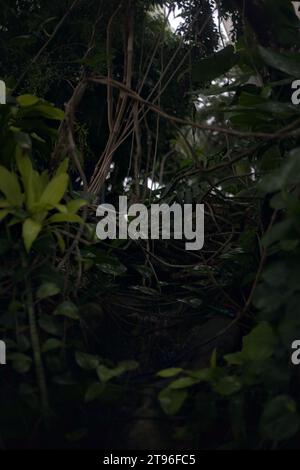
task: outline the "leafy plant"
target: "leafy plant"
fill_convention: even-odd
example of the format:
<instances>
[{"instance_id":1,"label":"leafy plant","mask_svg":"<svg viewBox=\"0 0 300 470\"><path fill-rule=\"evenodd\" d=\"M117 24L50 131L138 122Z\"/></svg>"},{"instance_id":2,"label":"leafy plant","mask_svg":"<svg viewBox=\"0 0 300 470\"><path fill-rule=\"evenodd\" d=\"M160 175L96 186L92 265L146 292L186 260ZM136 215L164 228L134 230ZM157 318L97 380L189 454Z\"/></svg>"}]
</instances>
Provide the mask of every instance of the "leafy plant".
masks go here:
<instances>
[{"instance_id":1,"label":"leafy plant","mask_svg":"<svg viewBox=\"0 0 300 470\"><path fill-rule=\"evenodd\" d=\"M69 177L66 171L67 167L67 159L62 163L52 178L49 177L46 171L40 174L33 169L30 158L20 150L17 156L17 165L20 176L19 179L16 173L10 172L4 167L0 167L0 190L5 197L1 201L1 205L0 218L3 219L10 215L13 216L10 221L10 225L22 223L22 235L26 251L29 252L34 241L35 241L42 230L52 229L51 225L65 222L78 223L84 222L76 213L80 208L86 204L86 201L81 199L73 200L65 204L60 203L67 189Z\"/></svg>"}]
</instances>

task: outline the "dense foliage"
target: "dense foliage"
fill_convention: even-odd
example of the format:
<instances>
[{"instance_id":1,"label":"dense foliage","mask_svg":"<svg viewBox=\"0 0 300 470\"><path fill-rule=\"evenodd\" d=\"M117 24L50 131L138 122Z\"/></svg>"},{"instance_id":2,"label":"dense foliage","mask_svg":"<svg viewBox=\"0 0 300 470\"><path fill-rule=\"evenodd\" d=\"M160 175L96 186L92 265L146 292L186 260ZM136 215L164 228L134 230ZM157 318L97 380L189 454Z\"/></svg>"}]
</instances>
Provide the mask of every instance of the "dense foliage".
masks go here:
<instances>
[{"instance_id":1,"label":"dense foliage","mask_svg":"<svg viewBox=\"0 0 300 470\"><path fill-rule=\"evenodd\" d=\"M8 86L8 104L0 106L0 336L7 344L7 366L1 366L0 447L187 448L299 448L300 412L298 368L290 363L292 341L298 340L300 281L299 262L300 107L292 103L292 83L300 78L299 23L291 1L185 0L159 1L55 0L8 0L0 12L0 77ZM99 202L115 203L123 193L134 203L205 203L205 245L201 251L185 252L183 240L99 240L96 236L96 208ZM183 19L176 33L167 22L175 10ZM231 33L225 38L222 23L231 19Z\"/></svg>"}]
</instances>

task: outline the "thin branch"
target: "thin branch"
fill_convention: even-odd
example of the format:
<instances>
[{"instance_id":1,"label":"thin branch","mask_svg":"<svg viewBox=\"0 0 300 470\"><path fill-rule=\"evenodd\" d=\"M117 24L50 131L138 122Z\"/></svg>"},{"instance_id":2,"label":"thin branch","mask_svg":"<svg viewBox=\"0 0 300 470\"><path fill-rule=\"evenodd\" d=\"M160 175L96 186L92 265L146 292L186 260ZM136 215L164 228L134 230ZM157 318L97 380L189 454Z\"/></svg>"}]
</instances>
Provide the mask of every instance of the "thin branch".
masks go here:
<instances>
[{"instance_id":1,"label":"thin branch","mask_svg":"<svg viewBox=\"0 0 300 470\"><path fill-rule=\"evenodd\" d=\"M165 119L179 124L189 126L203 130L235 136L241 137L271 139L286 137L289 135L282 132L287 130L284 128L274 133L256 132L245 132L226 127L215 126L207 124L202 124L168 114L160 108L152 103L144 99L134 91L122 83L115 80L109 80L112 86L120 89L127 93L132 98L149 107L153 111ZM93 76L88 78L89 81L94 83L107 84L108 79L106 77L98 76Z\"/></svg>"}]
</instances>

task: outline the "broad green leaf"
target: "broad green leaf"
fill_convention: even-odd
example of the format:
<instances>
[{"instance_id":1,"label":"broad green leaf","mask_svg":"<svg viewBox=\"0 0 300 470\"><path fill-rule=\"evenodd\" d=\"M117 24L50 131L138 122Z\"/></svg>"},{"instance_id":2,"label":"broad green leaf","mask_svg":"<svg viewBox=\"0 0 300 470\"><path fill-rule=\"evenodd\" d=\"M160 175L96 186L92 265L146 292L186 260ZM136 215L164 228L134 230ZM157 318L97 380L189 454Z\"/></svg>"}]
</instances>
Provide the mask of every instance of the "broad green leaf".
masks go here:
<instances>
[{"instance_id":1,"label":"broad green leaf","mask_svg":"<svg viewBox=\"0 0 300 470\"><path fill-rule=\"evenodd\" d=\"M190 377L181 377L174 381L169 385L169 388L173 390L188 388L198 383L199 383L200 380L196 378Z\"/></svg>"},{"instance_id":2,"label":"broad green leaf","mask_svg":"<svg viewBox=\"0 0 300 470\"><path fill-rule=\"evenodd\" d=\"M64 346L64 342L55 338L50 338L43 344L42 348L42 352L44 353L55 350L60 349Z\"/></svg>"},{"instance_id":3,"label":"broad green leaf","mask_svg":"<svg viewBox=\"0 0 300 470\"><path fill-rule=\"evenodd\" d=\"M53 231L57 239L58 245L61 253L64 253L66 248L66 245L64 240L61 234L56 230Z\"/></svg>"},{"instance_id":4,"label":"broad green leaf","mask_svg":"<svg viewBox=\"0 0 300 470\"><path fill-rule=\"evenodd\" d=\"M0 221L4 219L10 212L11 211L7 210L3 209L4 210L0 210Z\"/></svg>"},{"instance_id":5,"label":"broad green leaf","mask_svg":"<svg viewBox=\"0 0 300 470\"><path fill-rule=\"evenodd\" d=\"M77 213L78 210L82 207L86 205L87 205L87 201L86 201L82 199L75 199L77 200L73 200L67 203L67 208L68 212L73 213Z\"/></svg>"},{"instance_id":6,"label":"broad green leaf","mask_svg":"<svg viewBox=\"0 0 300 470\"><path fill-rule=\"evenodd\" d=\"M53 178L49 183L43 193L40 200L40 204L47 206L52 207L59 203L64 195L66 191L68 184L69 179L67 174L62 174Z\"/></svg>"},{"instance_id":7,"label":"broad green leaf","mask_svg":"<svg viewBox=\"0 0 300 470\"><path fill-rule=\"evenodd\" d=\"M217 367L217 349L215 348L212 353L210 360L210 366L213 370L214 369Z\"/></svg>"},{"instance_id":8,"label":"broad green leaf","mask_svg":"<svg viewBox=\"0 0 300 470\"><path fill-rule=\"evenodd\" d=\"M6 208L11 207L11 204L5 199L0 199L0 208Z\"/></svg>"},{"instance_id":9,"label":"broad green leaf","mask_svg":"<svg viewBox=\"0 0 300 470\"><path fill-rule=\"evenodd\" d=\"M4 166L0 166L0 190L5 196L11 205L18 207L22 206L24 198L22 194L19 182L17 176L13 173L9 172Z\"/></svg>"},{"instance_id":10,"label":"broad green leaf","mask_svg":"<svg viewBox=\"0 0 300 470\"><path fill-rule=\"evenodd\" d=\"M188 396L188 392L185 390L173 390L168 387L160 392L158 397L160 405L164 412L168 415L175 415L182 407L184 403Z\"/></svg>"},{"instance_id":11,"label":"broad green leaf","mask_svg":"<svg viewBox=\"0 0 300 470\"><path fill-rule=\"evenodd\" d=\"M52 106L49 104L41 104L36 106L35 105L34 111L39 114L48 119L62 121L64 118L64 112L61 110Z\"/></svg>"},{"instance_id":12,"label":"broad green leaf","mask_svg":"<svg viewBox=\"0 0 300 470\"><path fill-rule=\"evenodd\" d=\"M262 238L262 243L264 247L268 247L275 243L284 239L287 238L293 226L292 220L288 219L282 221L275 224L272 228L268 230Z\"/></svg>"},{"instance_id":13,"label":"broad green leaf","mask_svg":"<svg viewBox=\"0 0 300 470\"><path fill-rule=\"evenodd\" d=\"M242 352L236 352L238 353L233 353L225 355L224 358L229 365L242 365L245 359L245 357Z\"/></svg>"},{"instance_id":14,"label":"broad green leaf","mask_svg":"<svg viewBox=\"0 0 300 470\"><path fill-rule=\"evenodd\" d=\"M39 288L36 295L37 299L41 300L42 299L57 295L60 291L60 288L55 284L51 282L44 282Z\"/></svg>"},{"instance_id":15,"label":"broad green leaf","mask_svg":"<svg viewBox=\"0 0 300 470\"><path fill-rule=\"evenodd\" d=\"M262 277L265 281L266 283L275 288L279 288L279 287L284 285L289 274L287 265L282 261L278 261L278 262L271 263L264 271Z\"/></svg>"},{"instance_id":16,"label":"broad green leaf","mask_svg":"<svg viewBox=\"0 0 300 470\"><path fill-rule=\"evenodd\" d=\"M18 338L18 347L19 351L24 353L25 352L31 349L31 344L29 339L27 336L20 334Z\"/></svg>"},{"instance_id":17,"label":"broad green leaf","mask_svg":"<svg viewBox=\"0 0 300 470\"><path fill-rule=\"evenodd\" d=\"M35 201L34 193L33 180L33 171L32 164L30 158L26 155L19 154L16 158L18 169L21 175L24 188L25 192L26 206L30 211Z\"/></svg>"},{"instance_id":18,"label":"broad green leaf","mask_svg":"<svg viewBox=\"0 0 300 470\"><path fill-rule=\"evenodd\" d=\"M203 368L205 369L196 370L192 370L188 371L189 376L196 379L200 382L209 382L213 376L214 374L214 370L211 368Z\"/></svg>"},{"instance_id":19,"label":"broad green leaf","mask_svg":"<svg viewBox=\"0 0 300 470\"><path fill-rule=\"evenodd\" d=\"M259 51L261 56L266 63L270 66L287 74L298 78L300 75L300 54L298 53L288 54L284 54L259 46Z\"/></svg>"},{"instance_id":20,"label":"broad green leaf","mask_svg":"<svg viewBox=\"0 0 300 470\"><path fill-rule=\"evenodd\" d=\"M55 207L60 213L64 214L68 213L67 206L63 204L56 204Z\"/></svg>"},{"instance_id":21,"label":"broad green leaf","mask_svg":"<svg viewBox=\"0 0 300 470\"><path fill-rule=\"evenodd\" d=\"M44 313L43 314L39 319L38 322L41 329L46 332L52 335L58 336L62 336L63 334L63 328L56 320L52 315L48 315Z\"/></svg>"},{"instance_id":22,"label":"broad green leaf","mask_svg":"<svg viewBox=\"0 0 300 470\"><path fill-rule=\"evenodd\" d=\"M274 208L272 209L282 210L286 208L287 207L287 203L286 199L283 195L283 192L279 193L278 193L273 196L270 202L270 207Z\"/></svg>"},{"instance_id":23,"label":"broad green leaf","mask_svg":"<svg viewBox=\"0 0 300 470\"><path fill-rule=\"evenodd\" d=\"M58 167L55 173L55 176L58 176L62 174L67 174L69 162L69 159L67 158L63 160Z\"/></svg>"},{"instance_id":24,"label":"broad green leaf","mask_svg":"<svg viewBox=\"0 0 300 470\"><path fill-rule=\"evenodd\" d=\"M101 397L105 388L105 385L98 382L93 382L88 388L85 394L84 401L87 403L91 402Z\"/></svg>"},{"instance_id":25,"label":"broad green leaf","mask_svg":"<svg viewBox=\"0 0 300 470\"><path fill-rule=\"evenodd\" d=\"M297 433L299 429L300 420L299 413L298 415L295 401L290 396L281 395L272 399L265 405L260 425L261 433L264 438L279 442L289 439Z\"/></svg>"},{"instance_id":26,"label":"broad green leaf","mask_svg":"<svg viewBox=\"0 0 300 470\"><path fill-rule=\"evenodd\" d=\"M233 66L237 64L239 56L235 52L233 46L230 45L210 56L195 62L194 63L192 71L192 76L194 81L203 83L208 82L224 74L230 70Z\"/></svg>"},{"instance_id":27,"label":"broad green leaf","mask_svg":"<svg viewBox=\"0 0 300 470\"><path fill-rule=\"evenodd\" d=\"M8 356L9 361L12 361L12 365L13 369L22 374L26 373L30 370L32 363L32 359L28 356L22 353L10 353Z\"/></svg>"},{"instance_id":28,"label":"broad green leaf","mask_svg":"<svg viewBox=\"0 0 300 470\"><path fill-rule=\"evenodd\" d=\"M40 175L37 171L33 171L32 180L33 187L34 191L34 197L36 201L39 201L46 186L44 183L42 175Z\"/></svg>"},{"instance_id":29,"label":"broad green leaf","mask_svg":"<svg viewBox=\"0 0 300 470\"><path fill-rule=\"evenodd\" d=\"M228 376L222 378L214 384L213 389L219 394L225 396L229 396L237 392L241 389L241 383L238 377L232 376Z\"/></svg>"},{"instance_id":30,"label":"broad green leaf","mask_svg":"<svg viewBox=\"0 0 300 470\"><path fill-rule=\"evenodd\" d=\"M295 7L299 9L298 5L295 1L277 0L275 2L272 0L265 0L263 5L268 16L268 27L271 31L270 37L276 38L276 42L281 45L292 48L293 47L298 47L299 43L299 19L297 15L295 15Z\"/></svg>"},{"instance_id":31,"label":"broad green leaf","mask_svg":"<svg viewBox=\"0 0 300 470\"><path fill-rule=\"evenodd\" d=\"M32 212L32 219L33 219L39 223L43 223L46 218L48 214L48 211L46 210L37 210L37 207L40 207L35 204L31 212Z\"/></svg>"},{"instance_id":32,"label":"broad green leaf","mask_svg":"<svg viewBox=\"0 0 300 470\"><path fill-rule=\"evenodd\" d=\"M75 320L79 320L80 318L78 311L78 307L72 302L70 301L66 301L62 303L56 308L56 309L54 313L55 315L59 315L67 317Z\"/></svg>"},{"instance_id":33,"label":"broad green leaf","mask_svg":"<svg viewBox=\"0 0 300 470\"><path fill-rule=\"evenodd\" d=\"M32 106L36 104L41 100L35 96L29 94L25 94L18 97L17 98L17 102L21 107L25 107Z\"/></svg>"},{"instance_id":34,"label":"broad green leaf","mask_svg":"<svg viewBox=\"0 0 300 470\"><path fill-rule=\"evenodd\" d=\"M300 152L299 148L298 148L291 152L285 162L278 168L271 173L262 178L258 185L259 188L264 194L274 192L280 190L284 190L288 186L292 186L300 183Z\"/></svg>"},{"instance_id":35,"label":"broad green leaf","mask_svg":"<svg viewBox=\"0 0 300 470\"><path fill-rule=\"evenodd\" d=\"M26 187L30 181L30 178L33 170L31 161L28 155L20 154L18 154L16 158L17 166L22 178L23 183Z\"/></svg>"},{"instance_id":36,"label":"broad green leaf","mask_svg":"<svg viewBox=\"0 0 300 470\"><path fill-rule=\"evenodd\" d=\"M232 112L236 112L253 113L258 112L266 114L265 118L287 118L291 117L299 112L295 106L291 103L287 103L279 101L266 99L260 95L243 92L240 96L239 99L238 105L232 105L224 109L225 111Z\"/></svg>"},{"instance_id":37,"label":"broad green leaf","mask_svg":"<svg viewBox=\"0 0 300 470\"><path fill-rule=\"evenodd\" d=\"M45 189L49 182L49 174L47 170L43 171L40 175L40 179L43 186L43 190Z\"/></svg>"},{"instance_id":38,"label":"broad green leaf","mask_svg":"<svg viewBox=\"0 0 300 470\"><path fill-rule=\"evenodd\" d=\"M35 241L39 234L42 228L42 224L30 218L27 218L23 224L22 233L23 238L26 250L29 252L34 241Z\"/></svg>"},{"instance_id":39,"label":"broad green leaf","mask_svg":"<svg viewBox=\"0 0 300 470\"><path fill-rule=\"evenodd\" d=\"M121 367L117 367L113 369L109 368L104 365L99 365L97 368L97 374L101 382L105 383L112 379L121 375L125 372L125 369Z\"/></svg>"},{"instance_id":40,"label":"broad green leaf","mask_svg":"<svg viewBox=\"0 0 300 470\"><path fill-rule=\"evenodd\" d=\"M254 361L264 361L268 359L273 355L275 348L277 340L273 329L268 323L262 322L253 329L250 334L244 337L243 342L243 355L246 355L247 359Z\"/></svg>"},{"instance_id":41,"label":"broad green leaf","mask_svg":"<svg viewBox=\"0 0 300 470\"><path fill-rule=\"evenodd\" d=\"M93 355L81 352L76 352L75 354L75 358L78 365L83 369L88 370L92 370L97 368L99 364L99 360L98 356Z\"/></svg>"},{"instance_id":42,"label":"broad green leaf","mask_svg":"<svg viewBox=\"0 0 300 470\"><path fill-rule=\"evenodd\" d=\"M175 376L181 373L184 370L181 368L167 368L169 369L165 369L158 372L157 375L159 377L166 378L170 378Z\"/></svg>"},{"instance_id":43,"label":"broad green leaf","mask_svg":"<svg viewBox=\"0 0 300 470\"><path fill-rule=\"evenodd\" d=\"M296 249L299 244L299 240L297 239L286 239L280 241L280 247L285 251L292 251Z\"/></svg>"},{"instance_id":44,"label":"broad green leaf","mask_svg":"<svg viewBox=\"0 0 300 470\"><path fill-rule=\"evenodd\" d=\"M83 223L83 219L79 216L75 214L66 213L66 214L61 213L59 214L55 214L47 219L47 223L60 223L64 222L75 223Z\"/></svg>"}]
</instances>

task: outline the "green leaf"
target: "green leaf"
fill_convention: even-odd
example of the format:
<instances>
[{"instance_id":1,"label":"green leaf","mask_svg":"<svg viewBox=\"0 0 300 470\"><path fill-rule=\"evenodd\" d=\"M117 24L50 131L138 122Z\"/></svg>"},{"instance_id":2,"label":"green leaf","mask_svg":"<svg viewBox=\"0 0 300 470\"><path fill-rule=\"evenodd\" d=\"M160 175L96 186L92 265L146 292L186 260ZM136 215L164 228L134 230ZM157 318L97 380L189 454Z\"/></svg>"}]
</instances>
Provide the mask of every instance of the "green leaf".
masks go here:
<instances>
[{"instance_id":1,"label":"green leaf","mask_svg":"<svg viewBox=\"0 0 300 470\"><path fill-rule=\"evenodd\" d=\"M162 370L157 373L157 376L163 378L170 378L175 376L181 373L184 370L181 368L170 368Z\"/></svg>"},{"instance_id":2,"label":"green leaf","mask_svg":"<svg viewBox=\"0 0 300 470\"><path fill-rule=\"evenodd\" d=\"M38 322L41 329L46 332L52 335L58 336L62 336L63 332L63 327L50 315L43 313L43 315L39 318Z\"/></svg>"},{"instance_id":3,"label":"green leaf","mask_svg":"<svg viewBox=\"0 0 300 470\"><path fill-rule=\"evenodd\" d=\"M300 152L299 148L295 148L289 155L286 161L278 168L271 173L266 175L258 184L258 188L265 194L273 192L284 189L288 186L299 184L300 180Z\"/></svg>"},{"instance_id":4,"label":"green leaf","mask_svg":"<svg viewBox=\"0 0 300 470\"><path fill-rule=\"evenodd\" d=\"M188 396L188 392L185 390L173 390L168 387L160 392L158 397L160 405L164 412L168 415L175 415L182 407L184 403Z\"/></svg>"},{"instance_id":5,"label":"green leaf","mask_svg":"<svg viewBox=\"0 0 300 470\"><path fill-rule=\"evenodd\" d=\"M61 213L64 214L68 213L68 211L66 205L62 204L57 204L56 206L55 204L55 208Z\"/></svg>"},{"instance_id":6,"label":"green leaf","mask_svg":"<svg viewBox=\"0 0 300 470\"><path fill-rule=\"evenodd\" d=\"M265 270L263 273L262 277L266 283L275 288L279 288L279 287L284 285L289 274L287 265L282 261L278 261L278 262L271 263Z\"/></svg>"},{"instance_id":7,"label":"green leaf","mask_svg":"<svg viewBox=\"0 0 300 470\"><path fill-rule=\"evenodd\" d=\"M123 368L119 369L119 368L114 369L110 369L102 364L98 367L97 368L97 372L98 376L101 381L101 382L105 383L112 379L112 378L117 377L122 374L123 374L124 370Z\"/></svg>"},{"instance_id":8,"label":"green leaf","mask_svg":"<svg viewBox=\"0 0 300 470\"><path fill-rule=\"evenodd\" d=\"M60 164L55 173L55 176L58 176L62 174L66 174L68 170L69 160L70 159L66 158Z\"/></svg>"},{"instance_id":9,"label":"green leaf","mask_svg":"<svg viewBox=\"0 0 300 470\"><path fill-rule=\"evenodd\" d=\"M210 360L210 367L214 369L217 367L217 349L215 348L212 353Z\"/></svg>"},{"instance_id":10,"label":"green leaf","mask_svg":"<svg viewBox=\"0 0 300 470\"><path fill-rule=\"evenodd\" d=\"M60 288L55 284L51 282L46 282L40 286L37 292L36 297L40 300L49 297L57 295L60 291Z\"/></svg>"},{"instance_id":11,"label":"green leaf","mask_svg":"<svg viewBox=\"0 0 300 470\"><path fill-rule=\"evenodd\" d=\"M63 254L65 252L66 246L65 242L63 238L60 233L56 230L54 230L54 233L57 239L58 245L61 253Z\"/></svg>"},{"instance_id":12,"label":"green leaf","mask_svg":"<svg viewBox=\"0 0 300 470\"><path fill-rule=\"evenodd\" d=\"M295 53L293 54L284 54L276 52L270 49L265 48L259 45L259 51L261 56L265 62L265 63L274 68L290 75L298 78L300 75L300 54Z\"/></svg>"},{"instance_id":13,"label":"green leaf","mask_svg":"<svg viewBox=\"0 0 300 470\"><path fill-rule=\"evenodd\" d=\"M35 106L34 111L39 114L48 119L62 121L64 118L64 112L61 110L49 104L40 104L42 105Z\"/></svg>"},{"instance_id":14,"label":"green leaf","mask_svg":"<svg viewBox=\"0 0 300 470\"><path fill-rule=\"evenodd\" d=\"M284 240L280 240L280 247L285 251L292 251L296 249L299 244L299 240L295 239L286 239Z\"/></svg>"},{"instance_id":15,"label":"green leaf","mask_svg":"<svg viewBox=\"0 0 300 470\"><path fill-rule=\"evenodd\" d=\"M4 219L10 212L9 210L0 210L0 221Z\"/></svg>"},{"instance_id":16,"label":"green leaf","mask_svg":"<svg viewBox=\"0 0 300 470\"><path fill-rule=\"evenodd\" d=\"M299 429L299 424L300 422L296 407L295 401L290 397L285 395L281 395L274 398L265 405L260 425L261 433L264 438L279 442L289 439L297 433Z\"/></svg>"},{"instance_id":17,"label":"green leaf","mask_svg":"<svg viewBox=\"0 0 300 470\"><path fill-rule=\"evenodd\" d=\"M39 174L43 188L43 190L45 189L49 182L49 175L47 170L43 171L40 175Z\"/></svg>"},{"instance_id":18,"label":"green leaf","mask_svg":"<svg viewBox=\"0 0 300 470\"><path fill-rule=\"evenodd\" d=\"M196 378L190 377L182 377L172 382L169 386L170 389L174 390L188 388L200 382L200 380Z\"/></svg>"},{"instance_id":19,"label":"green leaf","mask_svg":"<svg viewBox=\"0 0 300 470\"><path fill-rule=\"evenodd\" d=\"M67 203L67 208L68 212L75 214L80 208L86 205L87 205L87 201L86 201L82 199L75 199L77 200L73 200Z\"/></svg>"},{"instance_id":20,"label":"green leaf","mask_svg":"<svg viewBox=\"0 0 300 470\"><path fill-rule=\"evenodd\" d=\"M204 368L204 369L188 371L190 377L192 377L198 380L198 382L209 382L213 376L214 372L214 370L210 368Z\"/></svg>"},{"instance_id":21,"label":"green leaf","mask_svg":"<svg viewBox=\"0 0 300 470\"><path fill-rule=\"evenodd\" d=\"M93 382L88 388L85 394L84 401L87 403L91 402L101 397L105 388L105 385L98 382Z\"/></svg>"},{"instance_id":22,"label":"green leaf","mask_svg":"<svg viewBox=\"0 0 300 470\"><path fill-rule=\"evenodd\" d=\"M40 204L43 205L52 207L59 203L64 195L66 191L68 184L69 179L67 174L62 174L53 178L49 183L43 193L40 200Z\"/></svg>"},{"instance_id":23,"label":"green leaf","mask_svg":"<svg viewBox=\"0 0 300 470\"><path fill-rule=\"evenodd\" d=\"M270 229L266 232L262 238L262 243L264 247L268 247L275 243L284 239L288 237L287 236L291 230L293 226L292 220L288 219L277 223Z\"/></svg>"},{"instance_id":24,"label":"green leaf","mask_svg":"<svg viewBox=\"0 0 300 470\"><path fill-rule=\"evenodd\" d=\"M9 202L5 199L0 199L0 208L7 208L11 206Z\"/></svg>"},{"instance_id":25,"label":"green leaf","mask_svg":"<svg viewBox=\"0 0 300 470\"><path fill-rule=\"evenodd\" d=\"M62 341L55 338L50 338L43 344L42 348L42 352L44 353L62 348L64 344Z\"/></svg>"},{"instance_id":26,"label":"green leaf","mask_svg":"<svg viewBox=\"0 0 300 470\"><path fill-rule=\"evenodd\" d=\"M101 382L105 383L109 381L113 378L117 377L123 374L126 370L126 369L121 366L117 366L116 368L111 369L107 367L104 365L99 365L97 368L97 374Z\"/></svg>"},{"instance_id":27,"label":"green leaf","mask_svg":"<svg viewBox=\"0 0 300 470\"><path fill-rule=\"evenodd\" d=\"M244 363L245 357L242 352L238 352L236 353L228 354L224 356L224 358L229 365L241 365Z\"/></svg>"},{"instance_id":28,"label":"green leaf","mask_svg":"<svg viewBox=\"0 0 300 470\"><path fill-rule=\"evenodd\" d=\"M25 107L32 106L36 104L41 100L35 96L29 94L25 94L18 97L17 98L17 102L21 107Z\"/></svg>"},{"instance_id":29,"label":"green leaf","mask_svg":"<svg viewBox=\"0 0 300 470\"><path fill-rule=\"evenodd\" d=\"M239 56L235 54L233 46L230 45L210 56L200 60L194 63L192 70L192 76L194 81L203 83L208 82L224 74L230 70L233 66L237 64Z\"/></svg>"},{"instance_id":30,"label":"green leaf","mask_svg":"<svg viewBox=\"0 0 300 470\"><path fill-rule=\"evenodd\" d=\"M21 190L18 180L17 176L13 173L9 172L4 166L0 166L0 191L3 193L10 204L17 207L21 207L24 199Z\"/></svg>"},{"instance_id":31,"label":"green leaf","mask_svg":"<svg viewBox=\"0 0 300 470\"><path fill-rule=\"evenodd\" d=\"M229 376L222 378L216 383L215 383L213 387L216 392L221 395L225 396L229 396L237 392L241 389L241 383L238 377L232 376Z\"/></svg>"},{"instance_id":32,"label":"green leaf","mask_svg":"<svg viewBox=\"0 0 300 470\"><path fill-rule=\"evenodd\" d=\"M39 234L42 228L42 224L30 218L29 218L24 221L22 229L22 234L25 246L27 252L29 252L34 241L35 241Z\"/></svg>"},{"instance_id":33,"label":"green leaf","mask_svg":"<svg viewBox=\"0 0 300 470\"><path fill-rule=\"evenodd\" d=\"M99 364L99 360L98 356L93 355L81 352L76 352L75 354L75 358L77 363L82 369L87 370L92 370L97 368Z\"/></svg>"},{"instance_id":34,"label":"green leaf","mask_svg":"<svg viewBox=\"0 0 300 470\"><path fill-rule=\"evenodd\" d=\"M244 337L243 344L243 354L246 355L247 359L255 361L264 361L268 359L273 355L275 348L277 340L273 329L268 323L262 322L252 330L250 334Z\"/></svg>"},{"instance_id":35,"label":"green leaf","mask_svg":"<svg viewBox=\"0 0 300 470\"><path fill-rule=\"evenodd\" d=\"M34 193L33 180L33 170L30 158L26 155L19 154L16 158L18 169L21 175L24 188L25 189L26 205L30 211L35 201Z\"/></svg>"},{"instance_id":36,"label":"green leaf","mask_svg":"<svg viewBox=\"0 0 300 470\"><path fill-rule=\"evenodd\" d=\"M59 315L67 317L75 320L79 320L80 318L79 314L78 313L78 308L73 302L69 301L64 301L66 302L61 303L56 309L54 313L55 315Z\"/></svg>"},{"instance_id":37,"label":"green leaf","mask_svg":"<svg viewBox=\"0 0 300 470\"><path fill-rule=\"evenodd\" d=\"M8 356L8 360L12 361L12 365L13 369L22 374L26 373L30 370L32 363L32 359L28 356L22 353L10 353Z\"/></svg>"}]
</instances>

